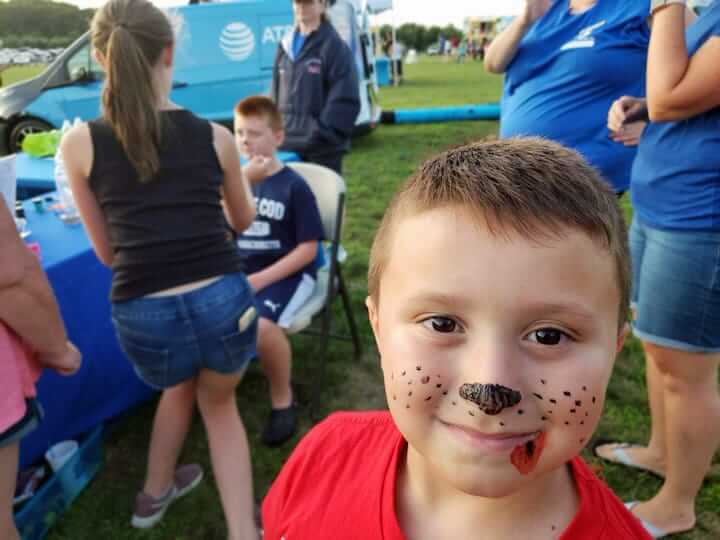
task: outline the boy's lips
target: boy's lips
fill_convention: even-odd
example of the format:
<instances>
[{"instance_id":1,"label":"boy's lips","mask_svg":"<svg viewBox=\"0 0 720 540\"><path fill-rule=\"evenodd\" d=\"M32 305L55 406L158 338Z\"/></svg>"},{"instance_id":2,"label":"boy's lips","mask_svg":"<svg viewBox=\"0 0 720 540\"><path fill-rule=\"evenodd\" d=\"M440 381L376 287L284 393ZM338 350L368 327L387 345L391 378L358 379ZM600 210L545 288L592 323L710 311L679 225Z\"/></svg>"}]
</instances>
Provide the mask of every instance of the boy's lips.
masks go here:
<instances>
[{"instance_id":1,"label":"boy's lips","mask_svg":"<svg viewBox=\"0 0 720 540\"><path fill-rule=\"evenodd\" d=\"M503 453L510 452L518 446L534 440L539 436L540 431L518 432L495 432L493 433L483 432L470 427L444 422L442 422L452 434L462 442L487 453Z\"/></svg>"}]
</instances>

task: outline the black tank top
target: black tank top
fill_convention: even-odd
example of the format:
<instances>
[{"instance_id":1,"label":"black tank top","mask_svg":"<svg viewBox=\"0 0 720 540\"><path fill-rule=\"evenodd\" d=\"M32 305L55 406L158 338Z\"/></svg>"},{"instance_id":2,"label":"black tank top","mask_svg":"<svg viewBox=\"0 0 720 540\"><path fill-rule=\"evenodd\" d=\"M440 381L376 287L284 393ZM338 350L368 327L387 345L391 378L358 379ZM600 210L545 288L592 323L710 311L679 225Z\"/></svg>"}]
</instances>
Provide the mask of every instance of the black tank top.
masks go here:
<instances>
[{"instance_id":1,"label":"black tank top","mask_svg":"<svg viewBox=\"0 0 720 540\"><path fill-rule=\"evenodd\" d=\"M160 158L160 170L151 181L142 183L109 126L103 119L89 122L93 148L93 162L88 184L96 197L104 215L113 251L111 301L124 301L195 281L242 270L242 259L231 233L221 206L221 190L223 173L214 148L211 124L184 110L162 111L165 128Z\"/></svg>"}]
</instances>

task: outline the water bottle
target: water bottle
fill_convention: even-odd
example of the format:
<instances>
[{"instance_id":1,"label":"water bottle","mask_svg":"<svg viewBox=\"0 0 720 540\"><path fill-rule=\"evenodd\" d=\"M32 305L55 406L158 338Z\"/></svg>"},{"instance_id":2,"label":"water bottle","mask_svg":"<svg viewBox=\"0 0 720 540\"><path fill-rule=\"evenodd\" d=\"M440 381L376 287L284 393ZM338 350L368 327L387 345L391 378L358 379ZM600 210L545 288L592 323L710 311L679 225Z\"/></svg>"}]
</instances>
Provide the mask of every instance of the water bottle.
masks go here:
<instances>
[{"instance_id":1,"label":"water bottle","mask_svg":"<svg viewBox=\"0 0 720 540\"><path fill-rule=\"evenodd\" d=\"M67 177L61 150L60 145L63 136L71 127L70 121L65 120L62 125L60 138L54 159L54 177L61 210L59 216L62 221L66 223L75 223L79 221L79 216L70 185Z\"/></svg>"}]
</instances>

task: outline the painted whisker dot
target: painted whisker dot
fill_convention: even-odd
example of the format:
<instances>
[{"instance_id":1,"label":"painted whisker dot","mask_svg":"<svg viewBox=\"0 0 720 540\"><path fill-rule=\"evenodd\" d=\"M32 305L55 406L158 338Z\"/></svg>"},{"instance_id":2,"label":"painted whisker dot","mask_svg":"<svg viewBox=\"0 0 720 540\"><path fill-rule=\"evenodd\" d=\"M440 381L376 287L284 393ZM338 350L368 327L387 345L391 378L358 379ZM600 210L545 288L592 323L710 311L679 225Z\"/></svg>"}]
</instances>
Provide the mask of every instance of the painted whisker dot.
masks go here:
<instances>
[{"instance_id":1,"label":"painted whisker dot","mask_svg":"<svg viewBox=\"0 0 720 540\"><path fill-rule=\"evenodd\" d=\"M441 388L442 386L441 382L440 384L439 382L437 385L436 383L436 388Z\"/></svg>"},{"instance_id":2,"label":"painted whisker dot","mask_svg":"<svg viewBox=\"0 0 720 540\"><path fill-rule=\"evenodd\" d=\"M425 401L428 401L432 399L432 396L427 396L425 399Z\"/></svg>"},{"instance_id":3,"label":"painted whisker dot","mask_svg":"<svg viewBox=\"0 0 720 540\"><path fill-rule=\"evenodd\" d=\"M587 391L587 387L585 386L583 386L582 389L583 391Z\"/></svg>"},{"instance_id":4,"label":"painted whisker dot","mask_svg":"<svg viewBox=\"0 0 720 540\"><path fill-rule=\"evenodd\" d=\"M542 379L540 379L541 384L545 385L546 384L546 380Z\"/></svg>"},{"instance_id":5,"label":"painted whisker dot","mask_svg":"<svg viewBox=\"0 0 720 540\"><path fill-rule=\"evenodd\" d=\"M589 414L587 411L585 414L585 417L588 417L589 415Z\"/></svg>"},{"instance_id":6,"label":"painted whisker dot","mask_svg":"<svg viewBox=\"0 0 720 540\"><path fill-rule=\"evenodd\" d=\"M592 398L592 403L595 404L596 402L596 398L594 395Z\"/></svg>"},{"instance_id":7,"label":"painted whisker dot","mask_svg":"<svg viewBox=\"0 0 720 540\"><path fill-rule=\"evenodd\" d=\"M454 401L452 401L452 405L455 406L458 404Z\"/></svg>"},{"instance_id":8,"label":"painted whisker dot","mask_svg":"<svg viewBox=\"0 0 720 540\"><path fill-rule=\"evenodd\" d=\"M565 425L569 425L571 424L567 421L566 420Z\"/></svg>"},{"instance_id":9,"label":"painted whisker dot","mask_svg":"<svg viewBox=\"0 0 720 540\"><path fill-rule=\"evenodd\" d=\"M406 406L406 409L409 409L410 407L410 406L408 403Z\"/></svg>"},{"instance_id":10,"label":"painted whisker dot","mask_svg":"<svg viewBox=\"0 0 720 540\"><path fill-rule=\"evenodd\" d=\"M503 426L504 428L505 424L504 422L500 422L500 426Z\"/></svg>"},{"instance_id":11,"label":"painted whisker dot","mask_svg":"<svg viewBox=\"0 0 720 540\"><path fill-rule=\"evenodd\" d=\"M417 366L416 369L417 371L421 371L422 367L421 369L421 366Z\"/></svg>"},{"instance_id":12,"label":"painted whisker dot","mask_svg":"<svg viewBox=\"0 0 720 540\"><path fill-rule=\"evenodd\" d=\"M579 442L582 444L586 441L585 440L584 438L581 438Z\"/></svg>"},{"instance_id":13,"label":"painted whisker dot","mask_svg":"<svg viewBox=\"0 0 720 540\"><path fill-rule=\"evenodd\" d=\"M524 414L524 410L520 409L517 412L518 415L520 415Z\"/></svg>"},{"instance_id":14,"label":"painted whisker dot","mask_svg":"<svg viewBox=\"0 0 720 540\"><path fill-rule=\"evenodd\" d=\"M564 395L569 397L571 396L571 392L567 391L564 391L563 393Z\"/></svg>"},{"instance_id":15,"label":"painted whisker dot","mask_svg":"<svg viewBox=\"0 0 720 540\"><path fill-rule=\"evenodd\" d=\"M448 395L448 391L446 390L445 392L444 390L442 394L445 396Z\"/></svg>"},{"instance_id":16,"label":"painted whisker dot","mask_svg":"<svg viewBox=\"0 0 720 540\"><path fill-rule=\"evenodd\" d=\"M578 407L582 406L582 401L578 400L576 400L575 403L576 406Z\"/></svg>"},{"instance_id":17,"label":"painted whisker dot","mask_svg":"<svg viewBox=\"0 0 720 540\"><path fill-rule=\"evenodd\" d=\"M412 385L412 380L410 380L409 382L408 380L408 385Z\"/></svg>"},{"instance_id":18,"label":"painted whisker dot","mask_svg":"<svg viewBox=\"0 0 720 540\"><path fill-rule=\"evenodd\" d=\"M551 398L549 401L551 402L549 403L556 404L557 402L556 400Z\"/></svg>"},{"instance_id":19,"label":"painted whisker dot","mask_svg":"<svg viewBox=\"0 0 720 540\"><path fill-rule=\"evenodd\" d=\"M427 384L429 382L430 378L429 376L425 376L421 378L422 385L423 384Z\"/></svg>"},{"instance_id":20,"label":"painted whisker dot","mask_svg":"<svg viewBox=\"0 0 720 540\"><path fill-rule=\"evenodd\" d=\"M547 413L549 414L553 414L553 411L552 410L548 410Z\"/></svg>"},{"instance_id":21,"label":"painted whisker dot","mask_svg":"<svg viewBox=\"0 0 720 540\"><path fill-rule=\"evenodd\" d=\"M574 414L576 413L576 409L570 409L570 413Z\"/></svg>"},{"instance_id":22,"label":"painted whisker dot","mask_svg":"<svg viewBox=\"0 0 720 540\"><path fill-rule=\"evenodd\" d=\"M542 400L543 400L543 396L537 393L533 393L533 397L534 395L537 399Z\"/></svg>"},{"instance_id":23,"label":"painted whisker dot","mask_svg":"<svg viewBox=\"0 0 720 540\"><path fill-rule=\"evenodd\" d=\"M584 425L584 421L583 419L580 423L580 425Z\"/></svg>"},{"instance_id":24,"label":"painted whisker dot","mask_svg":"<svg viewBox=\"0 0 720 540\"><path fill-rule=\"evenodd\" d=\"M542 416L541 419L543 421L547 421L548 418L546 416Z\"/></svg>"},{"instance_id":25,"label":"painted whisker dot","mask_svg":"<svg viewBox=\"0 0 720 540\"><path fill-rule=\"evenodd\" d=\"M393 400L397 400L397 396L395 395L393 395Z\"/></svg>"},{"instance_id":26,"label":"painted whisker dot","mask_svg":"<svg viewBox=\"0 0 720 540\"><path fill-rule=\"evenodd\" d=\"M469 415L474 417L475 416L473 412L472 411L468 411L468 413Z\"/></svg>"},{"instance_id":27,"label":"painted whisker dot","mask_svg":"<svg viewBox=\"0 0 720 540\"><path fill-rule=\"evenodd\" d=\"M406 371L404 369L401 373L402 376L405 376L406 375Z\"/></svg>"},{"instance_id":28,"label":"painted whisker dot","mask_svg":"<svg viewBox=\"0 0 720 540\"><path fill-rule=\"evenodd\" d=\"M412 391L408 392L408 397L411 397L412 395Z\"/></svg>"}]
</instances>

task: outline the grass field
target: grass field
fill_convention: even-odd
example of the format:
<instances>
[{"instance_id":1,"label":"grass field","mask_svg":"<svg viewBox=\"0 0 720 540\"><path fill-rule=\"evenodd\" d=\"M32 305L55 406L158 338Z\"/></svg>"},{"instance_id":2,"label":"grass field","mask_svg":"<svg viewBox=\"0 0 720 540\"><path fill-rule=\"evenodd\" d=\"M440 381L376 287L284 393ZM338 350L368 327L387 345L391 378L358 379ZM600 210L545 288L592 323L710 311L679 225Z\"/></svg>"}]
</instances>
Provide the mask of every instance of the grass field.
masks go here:
<instances>
[{"instance_id":1,"label":"grass field","mask_svg":"<svg viewBox=\"0 0 720 540\"><path fill-rule=\"evenodd\" d=\"M426 158L444 149L497 134L497 123L466 122L408 126L382 126L371 135L355 141L353 151L346 160L346 175L349 191L344 244L350 254L346 270L356 317L360 323L366 351L361 359L353 361L350 346L344 343L333 345L323 401L324 414L339 409L369 409L385 407L380 369L363 306L365 296L368 249L375 229L396 186ZM176 503L161 524L151 531L140 533L128 527L135 494L143 480L146 453L154 403L149 403L118 422L105 444L106 458L102 471L51 533L50 540L104 539L201 540L225 539L222 511L214 483L208 480L191 496ZM407 66L405 83L397 88L382 88L381 101L385 109L477 103L498 99L502 79L486 75L479 64L446 64L436 59L423 59L420 64ZM631 339L620 356L610 387L606 412L596 437L626 441L646 441L649 427L642 353L637 342ZM298 439L278 450L265 449L259 442L259 434L269 410L265 381L256 368L249 372L238 392L238 403L247 427L252 447L256 499L260 500ZM698 526L694 532L676 538L690 540L720 538L720 461L716 460L715 468L708 478L698 500ZM660 482L649 475L597 462L587 455L589 460L602 466L604 477L624 500L649 498L660 487ZM312 338L294 337L295 373L301 400L306 402L316 363ZM211 477L206 439L201 423L196 418L181 461L202 463ZM307 411L303 411L302 432L312 426Z\"/></svg>"},{"instance_id":2,"label":"grass field","mask_svg":"<svg viewBox=\"0 0 720 540\"><path fill-rule=\"evenodd\" d=\"M13 67L0 72L0 87L5 86L33 77L38 74L44 69L45 65L41 64L33 64L31 65L25 65Z\"/></svg>"}]
</instances>

